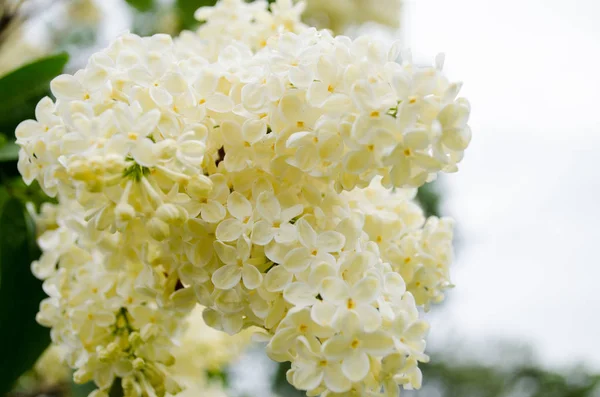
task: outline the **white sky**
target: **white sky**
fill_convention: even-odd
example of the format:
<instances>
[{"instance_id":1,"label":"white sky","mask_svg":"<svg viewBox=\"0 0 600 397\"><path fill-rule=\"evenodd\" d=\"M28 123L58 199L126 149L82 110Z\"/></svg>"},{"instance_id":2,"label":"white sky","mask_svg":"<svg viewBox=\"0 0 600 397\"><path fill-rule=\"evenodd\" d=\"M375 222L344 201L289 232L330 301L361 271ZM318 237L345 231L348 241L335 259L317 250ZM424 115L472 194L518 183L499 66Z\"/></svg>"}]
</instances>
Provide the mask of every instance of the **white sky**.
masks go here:
<instances>
[{"instance_id":1,"label":"white sky","mask_svg":"<svg viewBox=\"0 0 600 397\"><path fill-rule=\"evenodd\" d=\"M531 342L539 353L540 361L549 366L562 366L581 361L600 369L600 261L596 250L600 243L600 219L597 206L600 202L600 181L597 173L600 168L600 25L600 3L596 0L412 0L407 6L405 40L417 57L446 52L446 70L453 78L464 81L463 94L471 100L473 140L459 173L446 177L446 211L457 219L461 242L459 256L454 269L454 280L457 286L433 327L432 344L440 346L449 329L465 337L465 343L499 337Z\"/></svg>"}]
</instances>

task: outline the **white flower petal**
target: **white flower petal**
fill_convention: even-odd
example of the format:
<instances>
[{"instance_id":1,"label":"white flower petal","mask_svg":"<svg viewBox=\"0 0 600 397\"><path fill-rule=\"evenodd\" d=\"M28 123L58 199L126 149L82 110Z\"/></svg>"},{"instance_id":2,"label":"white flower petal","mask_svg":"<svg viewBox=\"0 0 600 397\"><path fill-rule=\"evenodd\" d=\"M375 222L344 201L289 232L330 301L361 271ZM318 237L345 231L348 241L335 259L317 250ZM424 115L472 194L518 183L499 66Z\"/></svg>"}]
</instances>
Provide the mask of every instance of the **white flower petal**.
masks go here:
<instances>
[{"instance_id":1,"label":"white flower petal","mask_svg":"<svg viewBox=\"0 0 600 397\"><path fill-rule=\"evenodd\" d=\"M218 269L212 276L212 281L216 288L227 290L231 289L238 284L242 276L242 270L239 266L231 264L233 265L226 265Z\"/></svg>"},{"instance_id":2,"label":"white flower petal","mask_svg":"<svg viewBox=\"0 0 600 397\"><path fill-rule=\"evenodd\" d=\"M324 326L331 326L333 318L336 312L337 308L333 303L320 301L314 304L311 309L311 317L314 322L319 325Z\"/></svg>"},{"instance_id":3,"label":"white flower petal","mask_svg":"<svg viewBox=\"0 0 600 397\"><path fill-rule=\"evenodd\" d=\"M131 154L134 160L140 165L147 167L152 167L156 165L158 161L158 156L155 155L153 151L154 143L150 139L146 138L142 138L136 142L134 146L131 151Z\"/></svg>"},{"instance_id":4,"label":"white flower petal","mask_svg":"<svg viewBox=\"0 0 600 397\"><path fill-rule=\"evenodd\" d=\"M282 244L288 244L292 243L296 241L298 236L296 228L293 224L285 223L280 225L280 227L274 230L274 237L276 242Z\"/></svg>"},{"instance_id":5,"label":"white flower petal","mask_svg":"<svg viewBox=\"0 0 600 397\"><path fill-rule=\"evenodd\" d=\"M296 87L301 88L305 88L309 86L313 80L313 74L311 70L306 66L300 66L291 68L289 71L289 78L291 83Z\"/></svg>"},{"instance_id":6,"label":"white flower petal","mask_svg":"<svg viewBox=\"0 0 600 397\"><path fill-rule=\"evenodd\" d=\"M327 231L320 234L319 235L316 242L316 246L320 251L329 252L337 252L341 250L344 246L346 240L344 235L338 232L332 231Z\"/></svg>"},{"instance_id":7,"label":"white flower petal","mask_svg":"<svg viewBox=\"0 0 600 397\"><path fill-rule=\"evenodd\" d=\"M226 264L237 264L238 253L236 248L219 241L215 241L213 244L214 249L218 256L221 261Z\"/></svg>"},{"instance_id":8,"label":"white flower petal","mask_svg":"<svg viewBox=\"0 0 600 397\"><path fill-rule=\"evenodd\" d=\"M350 345L352 341L346 337L341 335L337 335L327 340L323 345L323 354L329 359L342 359L349 356L353 352Z\"/></svg>"},{"instance_id":9,"label":"white flower petal","mask_svg":"<svg viewBox=\"0 0 600 397\"><path fill-rule=\"evenodd\" d=\"M297 389L304 390L311 390L316 388L320 385L322 380L323 380L324 374L322 370L315 366L307 365L301 365L303 366L298 366L295 370L292 378L293 384Z\"/></svg>"},{"instance_id":10,"label":"white flower petal","mask_svg":"<svg viewBox=\"0 0 600 397\"><path fill-rule=\"evenodd\" d=\"M335 393L343 393L351 389L352 383L343 373L340 365L330 365L326 367L325 372L324 382L326 387Z\"/></svg>"},{"instance_id":11,"label":"white flower petal","mask_svg":"<svg viewBox=\"0 0 600 397\"><path fill-rule=\"evenodd\" d=\"M361 343L361 348L365 351L373 355L382 356L391 352L394 348L394 342L392 337L387 332L381 331L376 331L374 332L362 334Z\"/></svg>"},{"instance_id":12,"label":"white flower petal","mask_svg":"<svg viewBox=\"0 0 600 397\"><path fill-rule=\"evenodd\" d=\"M242 271L242 279L245 287L251 290L257 288L261 285L263 277L262 273L254 266L248 264L244 264Z\"/></svg>"},{"instance_id":13,"label":"white flower petal","mask_svg":"<svg viewBox=\"0 0 600 397\"><path fill-rule=\"evenodd\" d=\"M268 221L264 220L257 221L253 225L251 236L252 243L259 245L265 245L269 243L273 238L273 229L271 225Z\"/></svg>"},{"instance_id":14,"label":"white flower petal","mask_svg":"<svg viewBox=\"0 0 600 397\"><path fill-rule=\"evenodd\" d=\"M295 339L298 335L296 328L284 328L282 329L278 329L277 331L268 344L267 349L276 352L283 352L289 350L290 346L292 346Z\"/></svg>"},{"instance_id":15,"label":"white flower petal","mask_svg":"<svg viewBox=\"0 0 600 397\"><path fill-rule=\"evenodd\" d=\"M65 74L58 76L51 81L51 89L53 94L58 98L62 98L82 100L84 95L83 88L81 84L74 76Z\"/></svg>"},{"instance_id":16,"label":"white flower petal","mask_svg":"<svg viewBox=\"0 0 600 397\"><path fill-rule=\"evenodd\" d=\"M275 266L269 270L264 277L264 282L263 284L265 289L270 292L276 292L284 290L287 285L292 281L293 274L287 270L282 266Z\"/></svg>"},{"instance_id":17,"label":"white flower petal","mask_svg":"<svg viewBox=\"0 0 600 397\"><path fill-rule=\"evenodd\" d=\"M267 124L262 120L251 120L253 119L245 121L242 127L242 135L245 141L251 144L257 142L265 136L267 131Z\"/></svg>"},{"instance_id":18,"label":"white flower petal","mask_svg":"<svg viewBox=\"0 0 600 397\"><path fill-rule=\"evenodd\" d=\"M355 311L358 315L363 326L363 329L367 332L371 332L376 330L380 327L382 323L382 319L381 314L375 307L364 304L356 306Z\"/></svg>"},{"instance_id":19,"label":"white flower petal","mask_svg":"<svg viewBox=\"0 0 600 397\"><path fill-rule=\"evenodd\" d=\"M297 221L295 225L297 229L298 233L299 240L306 248L311 249L316 246L317 242L317 235L312 226L304 219L302 218Z\"/></svg>"},{"instance_id":20,"label":"white flower petal","mask_svg":"<svg viewBox=\"0 0 600 397\"><path fill-rule=\"evenodd\" d=\"M342 363L342 372L347 378L353 382L358 382L365 378L369 371L370 367L369 359L367 354L363 352L359 351L353 354L349 357L345 358Z\"/></svg>"},{"instance_id":21,"label":"white flower petal","mask_svg":"<svg viewBox=\"0 0 600 397\"><path fill-rule=\"evenodd\" d=\"M272 223L278 220L281 214L281 207L279 202L275 196L270 192L264 192L259 195L257 201L256 208L262 218Z\"/></svg>"},{"instance_id":22,"label":"white flower petal","mask_svg":"<svg viewBox=\"0 0 600 397\"><path fill-rule=\"evenodd\" d=\"M206 204L202 207L201 214L202 219L207 222L212 223L216 223L220 221L225 217L226 213L225 207L220 203L214 200L208 200Z\"/></svg>"},{"instance_id":23,"label":"white flower petal","mask_svg":"<svg viewBox=\"0 0 600 397\"><path fill-rule=\"evenodd\" d=\"M229 196L227 200L227 208L230 213L236 218L242 221L252 215L252 206L248 199L238 192L233 191Z\"/></svg>"},{"instance_id":24,"label":"white flower petal","mask_svg":"<svg viewBox=\"0 0 600 397\"><path fill-rule=\"evenodd\" d=\"M158 106L165 107L169 106L173 103L173 98L171 94L164 88L152 86L149 92L152 99Z\"/></svg>"},{"instance_id":25,"label":"white flower petal","mask_svg":"<svg viewBox=\"0 0 600 397\"><path fill-rule=\"evenodd\" d=\"M233 107L233 102L230 97L221 93L216 93L206 98L206 107L211 110L215 112L221 113L225 113L231 111Z\"/></svg>"},{"instance_id":26,"label":"white flower petal","mask_svg":"<svg viewBox=\"0 0 600 397\"><path fill-rule=\"evenodd\" d=\"M284 291L284 298L290 303L299 308L309 306L315 304L317 301L316 297L317 293L311 286L305 283L301 282L294 282L287 286Z\"/></svg>"},{"instance_id":27,"label":"white flower petal","mask_svg":"<svg viewBox=\"0 0 600 397\"><path fill-rule=\"evenodd\" d=\"M282 265L289 271L294 273L301 272L307 269L310 264L312 259L310 253L307 248L303 247L299 247L301 248L296 248L288 252L284 258Z\"/></svg>"},{"instance_id":28,"label":"white flower petal","mask_svg":"<svg viewBox=\"0 0 600 397\"><path fill-rule=\"evenodd\" d=\"M380 283L378 279L371 276L372 277L367 277L361 280L355 285L353 287L351 292L352 298L361 303L371 303L377 299L381 292Z\"/></svg>"},{"instance_id":29,"label":"white flower petal","mask_svg":"<svg viewBox=\"0 0 600 397\"><path fill-rule=\"evenodd\" d=\"M238 219L232 218L228 218L219 223L216 229L215 234L218 240L225 242L231 242L236 240L242 235L243 229L243 224Z\"/></svg>"},{"instance_id":30,"label":"white flower petal","mask_svg":"<svg viewBox=\"0 0 600 397\"><path fill-rule=\"evenodd\" d=\"M316 81L311 83L307 92L307 99L309 103L313 106L319 107L328 99L331 94L328 84L326 84L320 81Z\"/></svg>"},{"instance_id":31,"label":"white flower petal","mask_svg":"<svg viewBox=\"0 0 600 397\"><path fill-rule=\"evenodd\" d=\"M346 301L350 297L349 288L347 284L342 280L336 277L327 277L322 280L321 289L321 295L324 300L336 303L340 303Z\"/></svg>"}]
</instances>

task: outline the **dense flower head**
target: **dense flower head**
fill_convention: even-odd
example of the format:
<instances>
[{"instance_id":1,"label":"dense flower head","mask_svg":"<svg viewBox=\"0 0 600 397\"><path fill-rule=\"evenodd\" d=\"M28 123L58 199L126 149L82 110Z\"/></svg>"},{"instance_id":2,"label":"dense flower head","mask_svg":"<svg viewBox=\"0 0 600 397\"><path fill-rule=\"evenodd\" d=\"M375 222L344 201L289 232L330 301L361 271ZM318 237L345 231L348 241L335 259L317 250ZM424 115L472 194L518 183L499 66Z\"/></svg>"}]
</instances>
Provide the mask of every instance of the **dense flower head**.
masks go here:
<instances>
[{"instance_id":1,"label":"dense flower head","mask_svg":"<svg viewBox=\"0 0 600 397\"><path fill-rule=\"evenodd\" d=\"M174 394L182 387L176 376L178 346L196 305L201 304L205 324L233 335L252 326L268 341L267 352L276 361L290 361L289 383L311 395L396 395L399 386L420 388L419 362L427 361L424 338L429 328L418 310L442 300L449 281L448 267L452 259L452 220L425 217L413 199L417 188L441 172L455 172L470 139L468 101L457 97L461 85L449 81L443 74L441 56L430 68L413 64L409 54L362 36L355 40L310 28L299 22L302 5L280 0L267 11L266 3L224 0L212 8L201 8L196 15L207 23L173 40L164 34L143 38L127 33L93 57L82 71L57 77L50 86L56 99L44 98L37 106L36 119L23 122L16 131L20 151L19 168L26 182L37 180L46 193L59 199L59 207L46 207L38 219L43 256L31 266L50 297L43 302L37 320L52 328L53 342L69 346L67 357L79 381L95 380L101 395L120 377L126 396Z\"/></svg>"}]
</instances>

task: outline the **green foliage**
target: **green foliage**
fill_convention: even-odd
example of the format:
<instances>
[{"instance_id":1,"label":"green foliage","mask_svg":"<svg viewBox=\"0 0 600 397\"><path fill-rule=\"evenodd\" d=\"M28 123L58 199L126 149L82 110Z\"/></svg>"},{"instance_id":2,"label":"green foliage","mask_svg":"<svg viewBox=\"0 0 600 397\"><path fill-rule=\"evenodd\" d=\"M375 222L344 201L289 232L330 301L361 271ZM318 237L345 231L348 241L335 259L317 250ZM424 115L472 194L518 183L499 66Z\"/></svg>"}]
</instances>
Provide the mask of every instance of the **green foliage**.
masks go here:
<instances>
[{"instance_id":1,"label":"green foliage","mask_svg":"<svg viewBox=\"0 0 600 397\"><path fill-rule=\"evenodd\" d=\"M291 369L291 363L289 362L278 363L276 374L274 376L273 391L279 395L287 397L302 397L306 396L306 392L298 390L291 385L287 380L286 375L287 371Z\"/></svg>"},{"instance_id":2,"label":"green foliage","mask_svg":"<svg viewBox=\"0 0 600 397\"><path fill-rule=\"evenodd\" d=\"M14 142L13 132L17 124L22 120L33 117L37 102L49 92L49 83L52 78L61 73L68 60L67 54L59 54L40 59L15 70L0 78L0 133L0 184L0 340L6 341L0 345L0 396L9 391L20 376L31 368L50 341L48 329L37 324L35 318L40 302L45 296L40 281L33 276L30 269L31 262L39 257L39 251L36 247L33 222L25 210L25 202L32 202L37 205L48 200L36 183L26 187L17 170L18 147Z\"/></svg>"},{"instance_id":3,"label":"green foliage","mask_svg":"<svg viewBox=\"0 0 600 397\"><path fill-rule=\"evenodd\" d=\"M417 201L423 209L427 217L432 216L440 217L440 193L436 182L431 182L419 187L416 198Z\"/></svg>"},{"instance_id":4,"label":"green foliage","mask_svg":"<svg viewBox=\"0 0 600 397\"><path fill-rule=\"evenodd\" d=\"M96 385L91 381L87 383L83 384L78 384L74 383L71 379L71 382L69 386L70 392L70 397L88 397L88 395L96 389Z\"/></svg>"},{"instance_id":5,"label":"green foliage","mask_svg":"<svg viewBox=\"0 0 600 397\"><path fill-rule=\"evenodd\" d=\"M597 396L600 391L600 375L591 375L582 368L576 367L560 373L543 369L530 363L504 368L483 365L475 363L469 364L461 364L438 357L433 357L430 363L421 365L425 382L423 390L409 394L417 396L433 394L430 390L436 390L435 395L442 397L494 397L513 396L542 397L590 397Z\"/></svg>"},{"instance_id":6,"label":"green foliage","mask_svg":"<svg viewBox=\"0 0 600 397\"><path fill-rule=\"evenodd\" d=\"M61 73L69 58L65 52L40 59L24 66L7 74L0 78L0 131L7 135L12 136L15 129L18 123L33 116L37 102L49 92L49 82L56 76Z\"/></svg>"},{"instance_id":7,"label":"green foliage","mask_svg":"<svg viewBox=\"0 0 600 397\"><path fill-rule=\"evenodd\" d=\"M15 161L18 159L19 147L16 143L12 142L6 142L0 146L0 162Z\"/></svg>"},{"instance_id":8,"label":"green foliage","mask_svg":"<svg viewBox=\"0 0 600 397\"><path fill-rule=\"evenodd\" d=\"M213 370L209 370L206 374L209 381L219 383L223 385L227 385L229 382L229 375L226 371L217 369Z\"/></svg>"},{"instance_id":9,"label":"green foliage","mask_svg":"<svg viewBox=\"0 0 600 397\"><path fill-rule=\"evenodd\" d=\"M45 296L41 286L42 283L33 276L30 270L30 263L40 255L35 242L33 222L29 217L21 200L11 196L8 190L3 188L0 192L0 303L0 338L3 342L0 346L0 396L9 391L20 375L29 370L50 342L49 331L36 323L35 316L40 302Z\"/></svg>"},{"instance_id":10,"label":"green foliage","mask_svg":"<svg viewBox=\"0 0 600 397\"><path fill-rule=\"evenodd\" d=\"M194 17L194 12L199 8L205 6L213 6L216 2L216 0L176 0L176 4L179 21L179 30L193 29L195 27L199 25L199 23Z\"/></svg>"},{"instance_id":11,"label":"green foliage","mask_svg":"<svg viewBox=\"0 0 600 397\"><path fill-rule=\"evenodd\" d=\"M122 382L120 378L116 378L113 383L111 388L109 391L109 397L123 397L124 395L124 391L122 386Z\"/></svg>"},{"instance_id":12,"label":"green foliage","mask_svg":"<svg viewBox=\"0 0 600 397\"><path fill-rule=\"evenodd\" d=\"M154 0L126 0L127 3L134 8L139 11L144 12L148 11L152 9L154 5Z\"/></svg>"},{"instance_id":13,"label":"green foliage","mask_svg":"<svg viewBox=\"0 0 600 397\"><path fill-rule=\"evenodd\" d=\"M64 33L60 31L53 32L54 38L54 46L62 51L66 51L70 53L93 46L97 39L97 32L94 26L82 25L84 26L75 26L70 28L68 32Z\"/></svg>"}]
</instances>

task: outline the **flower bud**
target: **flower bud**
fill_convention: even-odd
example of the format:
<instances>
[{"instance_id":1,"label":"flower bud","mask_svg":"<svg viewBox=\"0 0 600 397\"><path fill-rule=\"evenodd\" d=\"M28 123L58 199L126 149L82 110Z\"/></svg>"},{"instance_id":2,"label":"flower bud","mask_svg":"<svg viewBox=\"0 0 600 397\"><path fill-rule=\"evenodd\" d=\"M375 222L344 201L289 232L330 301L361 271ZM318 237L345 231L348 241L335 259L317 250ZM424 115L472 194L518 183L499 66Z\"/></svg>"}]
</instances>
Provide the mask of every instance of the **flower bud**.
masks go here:
<instances>
[{"instance_id":1,"label":"flower bud","mask_svg":"<svg viewBox=\"0 0 600 397\"><path fill-rule=\"evenodd\" d=\"M178 206L169 203L165 203L158 208L156 212L156 217L165 222L166 223L175 223L182 220L182 214Z\"/></svg>"},{"instance_id":2,"label":"flower bud","mask_svg":"<svg viewBox=\"0 0 600 397\"><path fill-rule=\"evenodd\" d=\"M87 371L83 368L80 368L73 373L73 379L76 384L84 384L92 380L93 379L93 375L91 372Z\"/></svg>"},{"instance_id":3,"label":"flower bud","mask_svg":"<svg viewBox=\"0 0 600 397\"><path fill-rule=\"evenodd\" d=\"M134 359L132 363L133 365L134 370L142 370L145 366L145 361L141 358L137 357L139 358Z\"/></svg>"},{"instance_id":4,"label":"flower bud","mask_svg":"<svg viewBox=\"0 0 600 397\"><path fill-rule=\"evenodd\" d=\"M135 209L129 204L124 202L120 202L117 206L115 210L115 215L118 222L122 222L124 223L130 221L135 217L136 213Z\"/></svg>"},{"instance_id":5,"label":"flower bud","mask_svg":"<svg viewBox=\"0 0 600 397\"><path fill-rule=\"evenodd\" d=\"M192 197L197 198L206 198L212 189L214 183L206 176L201 174L193 176L187 185L187 191Z\"/></svg>"},{"instance_id":6,"label":"flower bud","mask_svg":"<svg viewBox=\"0 0 600 397\"><path fill-rule=\"evenodd\" d=\"M147 222L147 229L151 237L158 241L163 241L169 236L170 232L170 228L168 224L162 220L157 217L154 217Z\"/></svg>"}]
</instances>

